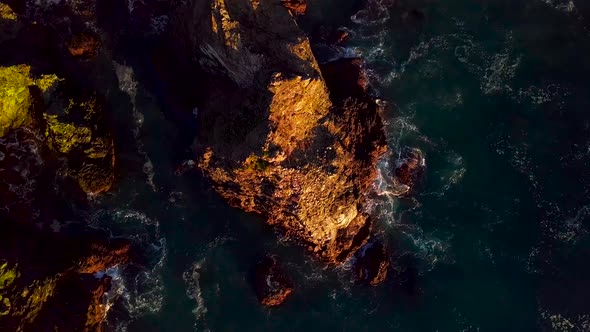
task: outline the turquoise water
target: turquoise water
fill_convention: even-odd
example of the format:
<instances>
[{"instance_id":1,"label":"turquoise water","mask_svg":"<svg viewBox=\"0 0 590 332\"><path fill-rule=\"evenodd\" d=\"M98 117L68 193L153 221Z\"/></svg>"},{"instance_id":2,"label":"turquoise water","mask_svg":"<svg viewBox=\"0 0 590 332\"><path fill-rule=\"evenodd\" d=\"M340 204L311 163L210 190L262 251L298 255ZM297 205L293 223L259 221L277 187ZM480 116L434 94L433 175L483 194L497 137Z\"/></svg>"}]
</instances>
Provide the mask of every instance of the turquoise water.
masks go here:
<instances>
[{"instance_id":1,"label":"turquoise water","mask_svg":"<svg viewBox=\"0 0 590 332\"><path fill-rule=\"evenodd\" d=\"M353 286L347 267L326 268L264 226L261 220L228 207L197 173L174 176L175 166L190 155L190 127L179 131L171 119L179 115L163 101L158 87L148 86L150 67L139 57L119 67L117 75L123 95L111 101L122 110L118 117L122 179L114 192L98 200L90 218L96 227L109 227L115 236L131 237L137 245L137 263L124 270L109 272L119 278L114 293L120 293L109 314L109 327L115 330L142 331L249 331L253 330L362 331L384 330L411 331L590 331L590 246L589 227L590 97L588 89L590 42L587 7L577 2L555 0L481 1L386 1L310 1L310 18L301 25L313 33L321 23L351 30L349 48L338 52L363 56L376 95L390 104L384 116L392 157L380 165L382 176L373 204L379 219L377 230L391 250L392 271L386 283L376 287ZM265 253L278 254L297 285L293 297L283 306L274 310L260 307L249 280L253 264ZM397 154L405 147L420 148L426 155L426 176L410 198L396 198L387 178ZM134 72L133 68L145 68L145 72Z\"/></svg>"}]
</instances>

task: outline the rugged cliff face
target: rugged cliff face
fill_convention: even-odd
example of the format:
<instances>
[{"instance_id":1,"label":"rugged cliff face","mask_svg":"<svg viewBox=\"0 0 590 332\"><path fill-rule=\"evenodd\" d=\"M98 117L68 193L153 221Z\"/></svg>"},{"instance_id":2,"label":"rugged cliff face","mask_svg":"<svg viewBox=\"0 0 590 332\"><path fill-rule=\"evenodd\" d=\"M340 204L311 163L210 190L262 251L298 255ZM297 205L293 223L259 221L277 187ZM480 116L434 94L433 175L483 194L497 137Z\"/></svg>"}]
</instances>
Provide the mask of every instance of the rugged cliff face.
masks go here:
<instances>
[{"instance_id":1,"label":"rugged cliff face","mask_svg":"<svg viewBox=\"0 0 590 332\"><path fill-rule=\"evenodd\" d=\"M211 180L216 190L233 206L265 216L269 224L279 226L287 236L303 242L312 251L327 261L334 263L344 261L369 238L372 220L364 211L365 198L376 175L374 168L377 160L385 152L385 139L377 106L367 95L358 63L347 61L320 67L314 58L309 41L294 20L292 8L283 6L284 0L216 0L188 2L187 8L180 8L173 30L179 36L185 36L186 46L214 81L207 92L208 98L199 111L198 165Z\"/></svg>"}]
</instances>

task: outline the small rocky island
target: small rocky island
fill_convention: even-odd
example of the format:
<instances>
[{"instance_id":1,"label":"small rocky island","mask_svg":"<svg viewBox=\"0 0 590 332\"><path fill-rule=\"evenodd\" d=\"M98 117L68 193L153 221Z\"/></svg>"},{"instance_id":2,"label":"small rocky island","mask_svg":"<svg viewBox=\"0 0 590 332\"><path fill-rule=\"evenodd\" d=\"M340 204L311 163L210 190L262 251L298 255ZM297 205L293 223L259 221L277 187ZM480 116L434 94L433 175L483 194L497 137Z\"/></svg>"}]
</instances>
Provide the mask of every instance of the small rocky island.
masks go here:
<instances>
[{"instance_id":1,"label":"small rocky island","mask_svg":"<svg viewBox=\"0 0 590 332\"><path fill-rule=\"evenodd\" d=\"M178 2L150 1L110 4L89 0L43 3L15 0L0 4L0 214L2 225L0 236L0 330L39 330L99 330L107 309L102 297L110 289L110 277L102 273L110 267L130 261L132 248L126 240L110 240L104 232L88 229L62 230L58 221L78 217L75 212L92 198L117 186L117 150L109 118L114 107L109 100L115 92L103 81L115 80L111 48L118 32L101 28L97 12L108 10L109 6L128 6L130 27L158 29L152 18L167 16L167 31L160 34L160 42L166 46L153 60L160 79L175 88L170 98L196 116L195 165L210 181L215 190L232 206L261 215L285 237L299 243L327 264L340 264L352 258L356 262L355 273L359 282L376 285L385 278L389 261L384 246L373 242L359 251L371 239L373 222L365 206L377 174L375 165L387 150L379 107L369 92L361 60L344 58L319 65L311 49L310 41L295 20L307 10L303 0L195 0ZM274 257L266 258L256 267L255 287L264 305L280 305L294 288ZM190 97L194 89L199 97L195 102Z\"/></svg>"},{"instance_id":2,"label":"small rocky island","mask_svg":"<svg viewBox=\"0 0 590 332\"><path fill-rule=\"evenodd\" d=\"M293 15L298 13L291 5L281 6L281 1L223 1L219 0L206 7L199 1L189 3L190 8L179 8L180 12L190 16L178 20L177 31L196 31L178 35L191 37L185 41L200 60L203 67L216 80L208 87L206 104L199 108L198 166L211 180L216 190L233 206L264 216L269 224L279 226L288 237L299 240L311 251L329 263L338 263L347 259L370 237L372 220L364 211L365 198L376 176L375 164L387 148L377 105L368 95L358 59L345 59L323 65L318 64L312 52L309 40L298 26Z\"/></svg>"}]
</instances>

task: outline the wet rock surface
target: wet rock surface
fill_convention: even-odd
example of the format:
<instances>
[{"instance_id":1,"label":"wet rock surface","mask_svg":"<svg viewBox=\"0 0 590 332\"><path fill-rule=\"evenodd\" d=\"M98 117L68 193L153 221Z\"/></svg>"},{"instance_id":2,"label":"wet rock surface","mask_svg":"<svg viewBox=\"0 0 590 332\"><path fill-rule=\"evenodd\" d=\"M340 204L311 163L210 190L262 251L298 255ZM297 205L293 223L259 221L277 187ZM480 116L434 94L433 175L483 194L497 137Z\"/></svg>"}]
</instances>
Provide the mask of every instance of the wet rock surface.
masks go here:
<instances>
[{"instance_id":1,"label":"wet rock surface","mask_svg":"<svg viewBox=\"0 0 590 332\"><path fill-rule=\"evenodd\" d=\"M411 192L414 187L419 183L421 177L424 173L425 163L424 155L421 150L414 148L406 148L402 150L399 160L398 160L394 171L395 181L404 186L406 189L404 194Z\"/></svg>"},{"instance_id":2,"label":"wet rock surface","mask_svg":"<svg viewBox=\"0 0 590 332\"><path fill-rule=\"evenodd\" d=\"M377 285L381 283L386 279L389 266L389 257L386 249L381 242L374 240L361 247L355 255L353 259L353 269L355 282L361 284Z\"/></svg>"},{"instance_id":3,"label":"wet rock surface","mask_svg":"<svg viewBox=\"0 0 590 332\"><path fill-rule=\"evenodd\" d=\"M293 291L293 283L288 277L282 269L276 257L272 256L265 257L256 265L254 275L254 286L258 299L263 305L272 307L274 306L278 306L284 303Z\"/></svg>"}]
</instances>

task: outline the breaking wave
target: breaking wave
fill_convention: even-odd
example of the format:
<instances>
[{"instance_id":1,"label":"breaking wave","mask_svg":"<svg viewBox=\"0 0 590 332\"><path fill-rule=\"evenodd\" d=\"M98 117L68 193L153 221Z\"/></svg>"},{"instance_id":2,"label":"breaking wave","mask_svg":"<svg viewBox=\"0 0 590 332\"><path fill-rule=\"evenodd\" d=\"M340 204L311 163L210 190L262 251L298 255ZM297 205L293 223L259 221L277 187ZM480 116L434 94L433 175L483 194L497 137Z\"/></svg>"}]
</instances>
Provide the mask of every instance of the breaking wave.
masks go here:
<instances>
[{"instance_id":1,"label":"breaking wave","mask_svg":"<svg viewBox=\"0 0 590 332\"><path fill-rule=\"evenodd\" d=\"M106 302L107 308L117 307L117 317L108 317L107 324L117 331L125 331L130 320L149 314L157 313L162 309L164 298L164 287L162 274L167 256L166 240L160 233L159 222L139 211L128 209L117 209L113 210L99 210L91 216L90 223L92 227L110 230L112 238L123 238L130 239L134 248L138 250L138 254L141 259L139 264L136 260L126 266L115 266L104 272L112 278L112 288L106 296Z\"/></svg>"}]
</instances>

